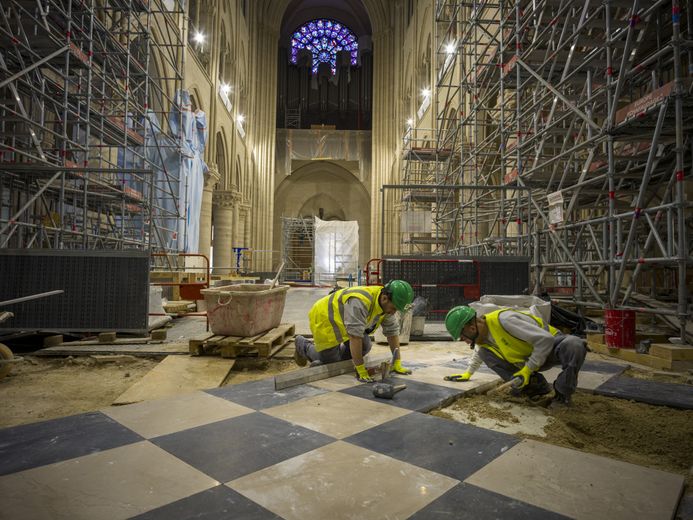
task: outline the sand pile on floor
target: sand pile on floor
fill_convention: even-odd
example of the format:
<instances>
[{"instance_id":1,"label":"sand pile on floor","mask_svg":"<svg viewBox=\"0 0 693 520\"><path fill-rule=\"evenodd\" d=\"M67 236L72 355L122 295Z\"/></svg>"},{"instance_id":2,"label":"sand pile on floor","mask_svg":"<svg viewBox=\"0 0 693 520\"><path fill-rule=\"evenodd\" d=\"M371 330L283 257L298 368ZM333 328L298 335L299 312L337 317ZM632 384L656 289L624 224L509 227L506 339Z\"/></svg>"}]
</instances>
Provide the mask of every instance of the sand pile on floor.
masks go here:
<instances>
[{"instance_id":1,"label":"sand pile on floor","mask_svg":"<svg viewBox=\"0 0 693 520\"><path fill-rule=\"evenodd\" d=\"M572 408L553 411L521 398L506 397L503 401L496 396L478 395L460 398L448 407L432 412L433 415L510 433L514 430L516 435L609 457L633 463L686 475L688 483L693 482L693 477L690 473L693 460L693 411L675 409L579 392L574 397ZM541 430L537 431L536 427L540 422ZM548 404L546 399L540 404Z\"/></svg>"}]
</instances>

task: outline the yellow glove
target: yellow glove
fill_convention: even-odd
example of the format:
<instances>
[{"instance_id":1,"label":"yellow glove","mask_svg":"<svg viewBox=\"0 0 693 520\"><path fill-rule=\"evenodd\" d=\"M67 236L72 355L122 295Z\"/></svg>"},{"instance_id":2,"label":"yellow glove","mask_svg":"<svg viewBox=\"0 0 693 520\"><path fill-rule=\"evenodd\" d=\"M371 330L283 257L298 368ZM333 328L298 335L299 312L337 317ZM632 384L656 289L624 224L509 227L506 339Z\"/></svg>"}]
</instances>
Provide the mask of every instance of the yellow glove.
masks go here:
<instances>
[{"instance_id":1,"label":"yellow glove","mask_svg":"<svg viewBox=\"0 0 693 520\"><path fill-rule=\"evenodd\" d=\"M448 381L461 382L469 381L471 378L472 374L468 372L465 372L461 374L455 374L448 376L444 376L444 380Z\"/></svg>"},{"instance_id":2,"label":"yellow glove","mask_svg":"<svg viewBox=\"0 0 693 520\"><path fill-rule=\"evenodd\" d=\"M522 388L529 384L530 377L532 374L532 370L527 366L529 365L524 365L519 371L513 374L513 377L522 377L522 385L518 388Z\"/></svg>"},{"instance_id":3,"label":"yellow glove","mask_svg":"<svg viewBox=\"0 0 693 520\"><path fill-rule=\"evenodd\" d=\"M355 366L355 367L357 374L357 379L362 382L369 383L373 383L374 381L369 374L364 364L363 364Z\"/></svg>"},{"instance_id":4,"label":"yellow glove","mask_svg":"<svg viewBox=\"0 0 693 520\"><path fill-rule=\"evenodd\" d=\"M396 359L393 364L392 371L398 374L405 375L409 375L413 372L411 370L402 366L401 361L400 359Z\"/></svg>"}]
</instances>

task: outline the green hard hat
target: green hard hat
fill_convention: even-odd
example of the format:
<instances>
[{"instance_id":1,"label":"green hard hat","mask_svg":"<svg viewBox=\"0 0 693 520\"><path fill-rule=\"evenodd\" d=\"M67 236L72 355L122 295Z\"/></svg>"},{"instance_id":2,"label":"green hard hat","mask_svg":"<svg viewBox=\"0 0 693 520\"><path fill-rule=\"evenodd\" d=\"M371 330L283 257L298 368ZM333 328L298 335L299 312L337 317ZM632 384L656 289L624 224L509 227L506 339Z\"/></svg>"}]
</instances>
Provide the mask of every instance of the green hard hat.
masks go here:
<instances>
[{"instance_id":1,"label":"green hard hat","mask_svg":"<svg viewBox=\"0 0 693 520\"><path fill-rule=\"evenodd\" d=\"M407 306L411 304L414 297L414 293L412 287L408 282L401 280L392 280L385 285L384 290L390 295L390 299L398 311L404 312Z\"/></svg>"},{"instance_id":2,"label":"green hard hat","mask_svg":"<svg viewBox=\"0 0 693 520\"><path fill-rule=\"evenodd\" d=\"M466 306L456 306L447 313L445 320L445 325L447 330L453 338L456 341L460 339L462 330L467 323L476 317L476 311L470 307Z\"/></svg>"}]
</instances>

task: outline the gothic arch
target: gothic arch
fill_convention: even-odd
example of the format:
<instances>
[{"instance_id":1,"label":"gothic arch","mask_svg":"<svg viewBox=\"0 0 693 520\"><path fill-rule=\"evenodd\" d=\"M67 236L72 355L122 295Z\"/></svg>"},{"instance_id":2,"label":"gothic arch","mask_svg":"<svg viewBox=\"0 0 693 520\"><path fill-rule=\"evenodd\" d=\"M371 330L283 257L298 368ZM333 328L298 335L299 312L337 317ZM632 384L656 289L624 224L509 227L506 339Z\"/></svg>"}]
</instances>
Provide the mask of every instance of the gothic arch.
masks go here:
<instances>
[{"instance_id":1,"label":"gothic arch","mask_svg":"<svg viewBox=\"0 0 693 520\"><path fill-rule=\"evenodd\" d=\"M238 191L241 192L243 191L241 163L240 156L237 156L235 164L234 173L233 183Z\"/></svg>"},{"instance_id":2,"label":"gothic arch","mask_svg":"<svg viewBox=\"0 0 693 520\"><path fill-rule=\"evenodd\" d=\"M222 127L216 134L216 140L215 144L216 150L216 162L220 178L220 182L222 189L228 189L229 180L228 178L227 163L226 142L224 129Z\"/></svg>"},{"instance_id":3,"label":"gothic arch","mask_svg":"<svg viewBox=\"0 0 693 520\"><path fill-rule=\"evenodd\" d=\"M360 263L368 260L371 226L371 197L366 188L353 173L338 164L328 161L314 161L296 170L276 187L274 198L274 249L281 250L281 216L295 217L308 207L315 212L321 207L325 209L325 216L339 218L343 220L355 220L359 222L359 247ZM330 186L328 194L324 186Z\"/></svg>"}]
</instances>

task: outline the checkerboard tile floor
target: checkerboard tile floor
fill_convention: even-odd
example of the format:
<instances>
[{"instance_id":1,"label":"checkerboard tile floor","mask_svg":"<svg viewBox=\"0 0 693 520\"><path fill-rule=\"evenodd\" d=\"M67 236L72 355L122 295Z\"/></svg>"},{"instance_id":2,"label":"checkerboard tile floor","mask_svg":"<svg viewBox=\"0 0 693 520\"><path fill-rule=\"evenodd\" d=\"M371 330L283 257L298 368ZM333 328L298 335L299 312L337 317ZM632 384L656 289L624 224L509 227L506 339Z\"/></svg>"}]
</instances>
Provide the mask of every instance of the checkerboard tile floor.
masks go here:
<instances>
[{"instance_id":1,"label":"checkerboard tile floor","mask_svg":"<svg viewBox=\"0 0 693 520\"><path fill-rule=\"evenodd\" d=\"M438 353L433 357L411 355L417 369L412 376L393 378L409 385L392 400L373 399L371 388L346 375L276 392L270 379L0 430L0 519L150 519L197 518L290 519L359 518L378 519L507 518L546 519L571 518L672 518L683 486L683 477L557 447L422 414L496 378L483 369L467 384L444 383L442 376L466 368L465 356ZM621 370L597 364L580 373L589 388L618 376Z\"/></svg>"}]
</instances>

